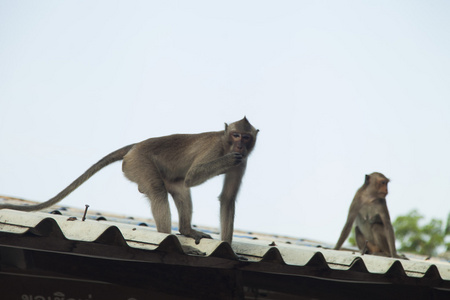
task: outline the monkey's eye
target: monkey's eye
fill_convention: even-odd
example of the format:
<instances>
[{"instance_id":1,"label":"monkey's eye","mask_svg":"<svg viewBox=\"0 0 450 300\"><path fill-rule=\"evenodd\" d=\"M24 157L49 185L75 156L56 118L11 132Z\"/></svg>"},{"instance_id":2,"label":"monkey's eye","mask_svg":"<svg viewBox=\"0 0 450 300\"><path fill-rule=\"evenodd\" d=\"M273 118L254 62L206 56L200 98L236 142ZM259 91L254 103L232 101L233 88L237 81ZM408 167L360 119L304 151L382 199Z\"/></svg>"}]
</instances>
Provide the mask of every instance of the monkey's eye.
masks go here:
<instances>
[{"instance_id":1,"label":"monkey's eye","mask_svg":"<svg viewBox=\"0 0 450 300\"><path fill-rule=\"evenodd\" d=\"M242 137L245 141L249 141L250 140L250 136L248 135L243 135Z\"/></svg>"},{"instance_id":2,"label":"monkey's eye","mask_svg":"<svg viewBox=\"0 0 450 300\"><path fill-rule=\"evenodd\" d=\"M240 136L241 135L237 133L233 133L232 136L235 138L239 138Z\"/></svg>"}]
</instances>

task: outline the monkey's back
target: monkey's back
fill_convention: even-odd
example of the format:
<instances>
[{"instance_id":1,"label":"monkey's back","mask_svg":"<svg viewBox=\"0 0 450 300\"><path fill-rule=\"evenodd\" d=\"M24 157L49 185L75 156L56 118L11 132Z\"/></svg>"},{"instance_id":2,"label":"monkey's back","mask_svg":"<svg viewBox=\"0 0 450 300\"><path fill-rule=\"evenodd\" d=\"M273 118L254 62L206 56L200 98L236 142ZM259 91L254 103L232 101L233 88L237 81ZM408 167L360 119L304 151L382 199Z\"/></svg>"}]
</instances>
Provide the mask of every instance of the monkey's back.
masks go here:
<instances>
[{"instance_id":1,"label":"monkey's back","mask_svg":"<svg viewBox=\"0 0 450 300\"><path fill-rule=\"evenodd\" d=\"M152 164L157 167L162 177L168 180L182 180L193 163L201 159L207 160L209 156L211 157L223 155L224 151L222 140L225 131L219 131L217 132L208 132L196 134L177 134L166 136L151 138L136 144L124 158L124 164L142 164L147 165ZM170 173L170 179L168 176Z\"/></svg>"}]
</instances>

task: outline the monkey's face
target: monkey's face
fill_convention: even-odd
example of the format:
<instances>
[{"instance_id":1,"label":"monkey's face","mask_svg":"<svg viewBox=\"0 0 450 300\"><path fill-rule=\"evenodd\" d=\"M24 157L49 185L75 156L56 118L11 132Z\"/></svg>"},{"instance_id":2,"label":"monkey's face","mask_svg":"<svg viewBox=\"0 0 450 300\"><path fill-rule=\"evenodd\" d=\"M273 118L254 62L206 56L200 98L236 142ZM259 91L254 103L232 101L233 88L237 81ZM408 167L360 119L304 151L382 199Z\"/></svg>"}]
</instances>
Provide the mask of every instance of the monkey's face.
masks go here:
<instances>
[{"instance_id":1,"label":"monkey's face","mask_svg":"<svg viewBox=\"0 0 450 300\"><path fill-rule=\"evenodd\" d=\"M235 132L231 132L230 135L229 139L229 143L231 146L231 152L236 152L241 154L245 157L248 153L248 151L253 142L253 138L250 134L246 133Z\"/></svg>"},{"instance_id":2,"label":"monkey's face","mask_svg":"<svg viewBox=\"0 0 450 300\"><path fill-rule=\"evenodd\" d=\"M229 125L225 124L225 135L226 141L230 147L228 151L231 152L235 152L239 153L244 157L248 156L252 150L255 144L257 135L259 131L252 126L244 116L244 119L233 123Z\"/></svg>"},{"instance_id":3,"label":"monkey's face","mask_svg":"<svg viewBox=\"0 0 450 300\"><path fill-rule=\"evenodd\" d=\"M379 179L378 182L378 190L377 188L378 196L381 198L385 198L387 196L388 192L388 184L389 180L387 179Z\"/></svg>"}]
</instances>

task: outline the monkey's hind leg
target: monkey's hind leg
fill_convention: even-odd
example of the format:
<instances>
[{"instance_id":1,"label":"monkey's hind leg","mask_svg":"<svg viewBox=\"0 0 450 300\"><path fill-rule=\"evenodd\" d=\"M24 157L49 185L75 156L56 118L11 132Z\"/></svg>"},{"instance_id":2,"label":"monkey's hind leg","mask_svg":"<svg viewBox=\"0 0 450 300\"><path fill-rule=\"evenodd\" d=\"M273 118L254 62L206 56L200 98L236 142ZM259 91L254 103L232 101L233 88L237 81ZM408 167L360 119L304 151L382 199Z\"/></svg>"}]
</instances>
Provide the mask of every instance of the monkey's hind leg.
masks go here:
<instances>
[{"instance_id":1,"label":"monkey's hind leg","mask_svg":"<svg viewBox=\"0 0 450 300\"><path fill-rule=\"evenodd\" d=\"M149 192L147 190L146 194L150 201L152 214L155 221L158 232L166 233L171 234L171 218L170 207L168 201L168 196L167 192L163 192L161 191L157 192L153 191Z\"/></svg>"},{"instance_id":2,"label":"monkey's hind leg","mask_svg":"<svg viewBox=\"0 0 450 300\"><path fill-rule=\"evenodd\" d=\"M362 254L382 255L385 256L385 253L381 250L379 246L380 244L376 234L377 230L376 226L372 225L371 226L372 234L368 234L370 235L365 237L357 225L355 228L355 237L358 247L361 251L361 255Z\"/></svg>"},{"instance_id":3,"label":"monkey's hind leg","mask_svg":"<svg viewBox=\"0 0 450 300\"><path fill-rule=\"evenodd\" d=\"M367 246L368 242L362 233L358 226L355 226L355 239L358 247L361 251L361 253L362 255L370 253L369 252L369 250Z\"/></svg>"},{"instance_id":4,"label":"monkey's hind leg","mask_svg":"<svg viewBox=\"0 0 450 300\"><path fill-rule=\"evenodd\" d=\"M378 255L389 257L390 257L390 253L389 248L388 241L385 234L385 229L383 224L382 224L377 223L372 225L372 233L374 238L375 246L376 244L376 249L374 249L373 254Z\"/></svg>"},{"instance_id":5,"label":"monkey's hind leg","mask_svg":"<svg viewBox=\"0 0 450 300\"><path fill-rule=\"evenodd\" d=\"M171 217L170 208L168 200L168 194L163 181L156 167L151 164L143 164L136 160L129 159L128 161L126 156L123 165L123 171L126 177L133 182L137 183L139 192L145 194L150 201L152 214L155 221L158 232L171 234Z\"/></svg>"},{"instance_id":6,"label":"monkey's hind leg","mask_svg":"<svg viewBox=\"0 0 450 300\"><path fill-rule=\"evenodd\" d=\"M184 182L180 182L178 183L166 184L169 192L174 200L176 206L178 211L179 219L179 230L182 235L193 238L196 244L199 244L202 238L207 238L211 239L211 236L203 232L192 229L192 202L190 191L190 189L184 185Z\"/></svg>"}]
</instances>

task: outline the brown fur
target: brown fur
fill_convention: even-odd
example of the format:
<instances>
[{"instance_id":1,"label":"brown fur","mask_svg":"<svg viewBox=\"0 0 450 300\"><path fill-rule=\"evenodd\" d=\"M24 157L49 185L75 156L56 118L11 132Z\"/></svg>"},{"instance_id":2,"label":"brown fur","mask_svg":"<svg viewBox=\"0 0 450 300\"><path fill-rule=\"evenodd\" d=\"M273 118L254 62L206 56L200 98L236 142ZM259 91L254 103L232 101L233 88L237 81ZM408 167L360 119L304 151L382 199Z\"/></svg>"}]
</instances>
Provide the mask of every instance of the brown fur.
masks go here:
<instances>
[{"instance_id":1,"label":"brown fur","mask_svg":"<svg viewBox=\"0 0 450 300\"><path fill-rule=\"evenodd\" d=\"M247 158L255 144L258 131L245 118L225 126L225 131L208 132L197 134L178 134L150 139L124 147L106 156L94 165L56 196L45 202L35 205L24 206L7 204L0 205L0 209L12 209L26 211L39 210L56 204L102 168L116 161L123 159L122 169L126 177L137 184L140 192L146 194L150 201L153 215L159 232L171 233L171 218L168 200L168 193L173 198L179 214L179 229L181 234L194 238L197 244L203 238L212 238L208 235L192 229L191 223L192 215L192 203L190 191L190 187L196 186L217 175L225 174L223 189L219 198L221 205L220 215L221 223L221 239L230 243L232 239L236 199L245 170Z\"/></svg>"},{"instance_id":2,"label":"brown fur","mask_svg":"<svg viewBox=\"0 0 450 300\"><path fill-rule=\"evenodd\" d=\"M360 250L365 251L365 253L390 257L403 258L396 253L395 240L394 232L387 207L385 198L388 193L387 185L390 180L380 173L375 172L369 175L366 175L365 182L361 188L359 188L351 204L346 222L335 248L335 250L339 250L347 238L351 230L353 223L356 222L355 231L356 242Z\"/></svg>"}]
</instances>

